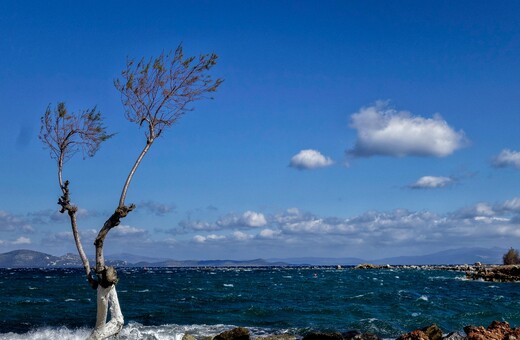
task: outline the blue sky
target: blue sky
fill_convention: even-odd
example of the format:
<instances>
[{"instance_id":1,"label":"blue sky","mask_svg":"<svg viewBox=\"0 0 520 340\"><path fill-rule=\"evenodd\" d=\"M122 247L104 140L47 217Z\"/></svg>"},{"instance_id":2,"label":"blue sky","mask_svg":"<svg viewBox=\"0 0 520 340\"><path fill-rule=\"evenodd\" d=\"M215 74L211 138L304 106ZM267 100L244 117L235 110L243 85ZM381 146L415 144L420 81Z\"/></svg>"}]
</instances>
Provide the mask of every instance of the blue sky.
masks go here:
<instances>
[{"instance_id":1,"label":"blue sky","mask_svg":"<svg viewBox=\"0 0 520 340\"><path fill-rule=\"evenodd\" d=\"M465 246L520 246L520 2L450 1L220 1L92 2L84 5L68 2L5 1L0 3L0 253L25 247L58 255L75 250L66 216L57 213L58 188L55 164L38 139L39 121L48 105L64 100L71 111L97 106L106 118L106 126L118 135L105 143L93 159L74 158L66 164L64 176L71 181L72 200L80 207L79 222L85 249L93 254L92 241L97 231L116 206L124 180L145 140L143 132L124 119L122 104L113 83L124 67L126 58L149 58L183 44L186 54L217 53L220 59L212 75L226 79L213 100L197 102L195 108L156 142L134 178L126 199L139 207L107 236L106 254L125 252L181 259L239 259L306 256L379 258L396 255L419 254Z\"/></svg>"}]
</instances>

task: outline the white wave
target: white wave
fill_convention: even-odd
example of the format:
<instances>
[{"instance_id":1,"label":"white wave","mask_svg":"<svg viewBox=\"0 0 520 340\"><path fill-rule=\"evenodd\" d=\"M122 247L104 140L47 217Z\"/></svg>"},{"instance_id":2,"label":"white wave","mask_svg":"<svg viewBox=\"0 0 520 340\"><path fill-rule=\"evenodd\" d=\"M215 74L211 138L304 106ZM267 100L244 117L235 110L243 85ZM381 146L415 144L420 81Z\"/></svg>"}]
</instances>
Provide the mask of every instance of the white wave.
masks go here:
<instances>
[{"instance_id":1,"label":"white wave","mask_svg":"<svg viewBox=\"0 0 520 340\"><path fill-rule=\"evenodd\" d=\"M428 301L428 297L425 295L423 295L419 297L418 300Z\"/></svg>"},{"instance_id":2,"label":"white wave","mask_svg":"<svg viewBox=\"0 0 520 340\"><path fill-rule=\"evenodd\" d=\"M118 337L121 340L140 340L144 339L153 340L181 340L186 333L198 338L212 337L225 331L232 329L237 326L220 324L214 325L184 325L168 324L157 326L145 326L139 323L131 322L124 326ZM52 328L50 327L39 328L26 333L19 334L15 333L0 333L0 340L84 340L90 335L91 329L84 328L70 329L64 326ZM275 335L272 331L267 329L250 327L252 337ZM292 333L291 330L286 330L285 332Z\"/></svg>"},{"instance_id":3,"label":"white wave","mask_svg":"<svg viewBox=\"0 0 520 340\"><path fill-rule=\"evenodd\" d=\"M83 328L79 329L68 329L67 327L53 328L41 328L21 334L12 333L0 333L0 340L59 340L84 340L89 336L91 331Z\"/></svg>"},{"instance_id":4,"label":"white wave","mask_svg":"<svg viewBox=\"0 0 520 340\"><path fill-rule=\"evenodd\" d=\"M234 287L234 284L223 284L224 287Z\"/></svg>"}]
</instances>

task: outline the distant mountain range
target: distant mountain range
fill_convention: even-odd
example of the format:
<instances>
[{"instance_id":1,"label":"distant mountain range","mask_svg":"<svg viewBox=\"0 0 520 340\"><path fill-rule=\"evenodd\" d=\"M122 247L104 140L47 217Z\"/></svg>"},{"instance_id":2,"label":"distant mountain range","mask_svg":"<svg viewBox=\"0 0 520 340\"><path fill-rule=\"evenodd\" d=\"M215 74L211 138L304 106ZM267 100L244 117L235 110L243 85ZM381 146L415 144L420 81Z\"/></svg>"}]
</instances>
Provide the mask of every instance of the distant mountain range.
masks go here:
<instances>
[{"instance_id":1,"label":"distant mountain range","mask_svg":"<svg viewBox=\"0 0 520 340\"><path fill-rule=\"evenodd\" d=\"M124 253L107 256L107 264L119 267L199 267L203 266L212 267L262 266L326 265L341 265L346 266L364 263L400 265L471 264L478 262L486 264L497 264L502 263L502 256L508 249L496 248L461 248L448 250L420 256L409 256L393 257L374 260L365 260L358 258L326 258L312 257L290 258L257 259L244 261L230 260L177 260L162 258L147 257ZM78 255L68 254L61 256L55 256L31 250L17 250L0 254L0 268L60 268L81 267L82 263Z\"/></svg>"}]
</instances>

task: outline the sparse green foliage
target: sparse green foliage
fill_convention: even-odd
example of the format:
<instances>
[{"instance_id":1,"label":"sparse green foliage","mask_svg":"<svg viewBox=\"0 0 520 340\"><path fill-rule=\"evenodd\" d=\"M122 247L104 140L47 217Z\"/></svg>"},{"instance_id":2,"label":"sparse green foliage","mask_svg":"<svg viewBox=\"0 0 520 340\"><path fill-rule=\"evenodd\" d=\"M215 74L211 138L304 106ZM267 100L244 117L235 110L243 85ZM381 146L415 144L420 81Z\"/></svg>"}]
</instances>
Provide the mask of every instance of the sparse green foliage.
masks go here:
<instances>
[{"instance_id":1,"label":"sparse green foliage","mask_svg":"<svg viewBox=\"0 0 520 340\"><path fill-rule=\"evenodd\" d=\"M140 127L146 122L149 129L145 132L148 142L152 142L155 138L160 136L165 127L171 126L184 114L192 109L187 106L192 102L205 97L208 93L215 92L222 82L221 78L213 80L207 72L216 64L218 56L214 53L201 55L197 58L184 56L182 46L178 46L174 53L163 53L156 58L151 58L147 63L142 58L138 63L131 59L127 60L126 69L122 71L122 79L116 79L113 84L120 91L122 102L125 108L126 117L129 121L137 123Z\"/></svg>"},{"instance_id":2,"label":"sparse green foliage","mask_svg":"<svg viewBox=\"0 0 520 340\"><path fill-rule=\"evenodd\" d=\"M39 138L50 151L51 157L62 164L72 157L76 153L81 150L84 158L87 156L92 157L98 150L102 142L113 136L112 134L107 134L106 129L103 125L101 113L97 111L96 107L75 113L69 113L64 103L60 102L52 111L49 105L45 113L42 117Z\"/></svg>"},{"instance_id":3,"label":"sparse green foliage","mask_svg":"<svg viewBox=\"0 0 520 340\"><path fill-rule=\"evenodd\" d=\"M510 248L508 252L507 253L503 255L503 264L505 265L509 265L520 264L520 258L519 253L516 249Z\"/></svg>"}]
</instances>

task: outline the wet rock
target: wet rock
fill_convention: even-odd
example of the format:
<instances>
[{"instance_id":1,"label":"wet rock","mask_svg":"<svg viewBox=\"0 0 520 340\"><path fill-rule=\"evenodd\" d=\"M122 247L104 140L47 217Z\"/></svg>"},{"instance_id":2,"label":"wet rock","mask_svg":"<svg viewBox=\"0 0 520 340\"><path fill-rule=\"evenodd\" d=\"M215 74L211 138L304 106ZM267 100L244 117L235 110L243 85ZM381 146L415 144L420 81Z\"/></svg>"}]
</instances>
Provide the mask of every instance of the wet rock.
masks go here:
<instances>
[{"instance_id":1,"label":"wet rock","mask_svg":"<svg viewBox=\"0 0 520 340\"><path fill-rule=\"evenodd\" d=\"M284 334L280 334L278 335L273 335L265 337L257 338L254 340L296 340L296 338L294 335Z\"/></svg>"},{"instance_id":2,"label":"wet rock","mask_svg":"<svg viewBox=\"0 0 520 340\"><path fill-rule=\"evenodd\" d=\"M517 332L517 329L512 330L507 322L493 321L490 326L486 329L482 326L468 326L464 327L464 331L466 332L468 340L510 340L514 339L514 334ZM511 334L513 337L510 337Z\"/></svg>"},{"instance_id":3,"label":"wet rock","mask_svg":"<svg viewBox=\"0 0 520 340\"><path fill-rule=\"evenodd\" d=\"M473 268L465 273L468 279L472 279L476 280L480 279L485 281L498 282L511 282L520 281L520 265L503 265L492 267L484 266Z\"/></svg>"},{"instance_id":4,"label":"wet rock","mask_svg":"<svg viewBox=\"0 0 520 340\"><path fill-rule=\"evenodd\" d=\"M327 333L315 332L311 332L309 333L303 337L303 340L343 340L343 337L341 333L333 332L335 333Z\"/></svg>"},{"instance_id":5,"label":"wet rock","mask_svg":"<svg viewBox=\"0 0 520 340\"><path fill-rule=\"evenodd\" d=\"M441 340L443 337L443 333L441 329L435 324L433 324L429 326L422 329L423 332L427 335L429 340Z\"/></svg>"},{"instance_id":6,"label":"wet rock","mask_svg":"<svg viewBox=\"0 0 520 340\"><path fill-rule=\"evenodd\" d=\"M250 338L250 333L249 329L242 327L239 327L223 332L218 335L214 337L214 340L249 340Z\"/></svg>"},{"instance_id":7,"label":"wet rock","mask_svg":"<svg viewBox=\"0 0 520 340\"><path fill-rule=\"evenodd\" d=\"M344 340L380 340L381 338L373 334L369 333L362 333L358 331L348 331L350 332L342 333L342 335Z\"/></svg>"},{"instance_id":8,"label":"wet rock","mask_svg":"<svg viewBox=\"0 0 520 340\"><path fill-rule=\"evenodd\" d=\"M186 333L186 334L183 335L182 340L197 340L194 336Z\"/></svg>"},{"instance_id":9,"label":"wet rock","mask_svg":"<svg viewBox=\"0 0 520 340\"><path fill-rule=\"evenodd\" d=\"M467 337L464 336L457 332L452 332L443 338L443 340L467 340Z\"/></svg>"},{"instance_id":10,"label":"wet rock","mask_svg":"<svg viewBox=\"0 0 520 340\"><path fill-rule=\"evenodd\" d=\"M365 264L360 264L354 267L356 268L353 269L380 269L381 267L381 266L368 263L363 263Z\"/></svg>"},{"instance_id":11,"label":"wet rock","mask_svg":"<svg viewBox=\"0 0 520 340\"><path fill-rule=\"evenodd\" d=\"M404 334L397 338L397 340L430 340L428 336L428 335L421 330L417 330Z\"/></svg>"}]
</instances>

